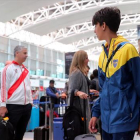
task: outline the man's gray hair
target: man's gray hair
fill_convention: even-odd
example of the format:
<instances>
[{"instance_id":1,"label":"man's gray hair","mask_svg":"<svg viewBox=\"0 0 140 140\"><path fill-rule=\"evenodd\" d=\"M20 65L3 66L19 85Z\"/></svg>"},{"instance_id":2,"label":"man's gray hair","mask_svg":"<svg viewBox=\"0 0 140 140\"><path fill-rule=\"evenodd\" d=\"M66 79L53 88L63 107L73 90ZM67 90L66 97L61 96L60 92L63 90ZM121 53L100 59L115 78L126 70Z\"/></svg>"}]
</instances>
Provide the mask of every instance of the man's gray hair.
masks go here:
<instances>
[{"instance_id":1,"label":"man's gray hair","mask_svg":"<svg viewBox=\"0 0 140 140\"><path fill-rule=\"evenodd\" d=\"M16 56L16 52L20 52L21 50L25 48L26 49L28 48L23 46L18 45L18 47L17 45L14 49L14 58Z\"/></svg>"}]
</instances>

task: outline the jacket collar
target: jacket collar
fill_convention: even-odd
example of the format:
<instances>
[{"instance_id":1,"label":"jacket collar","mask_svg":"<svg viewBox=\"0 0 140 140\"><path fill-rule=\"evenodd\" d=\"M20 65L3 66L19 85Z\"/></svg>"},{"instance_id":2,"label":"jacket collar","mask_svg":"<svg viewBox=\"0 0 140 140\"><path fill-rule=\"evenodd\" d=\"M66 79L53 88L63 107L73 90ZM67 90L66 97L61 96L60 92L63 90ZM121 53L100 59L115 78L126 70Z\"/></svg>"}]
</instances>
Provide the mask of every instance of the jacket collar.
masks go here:
<instances>
[{"instance_id":1,"label":"jacket collar","mask_svg":"<svg viewBox=\"0 0 140 140\"><path fill-rule=\"evenodd\" d=\"M107 52L108 43L107 42L101 46L103 46L103 49L107 57L110 57L112 53L116 48L118 44L124 41L128 41L127 40L123 38L124 37L119 35L115 38L112 38L110 44L109 48L109 52Z\"/></svg>"},{"instance_id":2,"label":"jacket collar","mask_svg":"<svg viewBox=\"0 0 140 140\"><path fill-rule=\"evenodd\" d=\"M17 62L13 60L12 63L16 65L19 65L20 66ZM21 66L24 68L26 67L22 64Z\"/></svg>"}]
</instances>

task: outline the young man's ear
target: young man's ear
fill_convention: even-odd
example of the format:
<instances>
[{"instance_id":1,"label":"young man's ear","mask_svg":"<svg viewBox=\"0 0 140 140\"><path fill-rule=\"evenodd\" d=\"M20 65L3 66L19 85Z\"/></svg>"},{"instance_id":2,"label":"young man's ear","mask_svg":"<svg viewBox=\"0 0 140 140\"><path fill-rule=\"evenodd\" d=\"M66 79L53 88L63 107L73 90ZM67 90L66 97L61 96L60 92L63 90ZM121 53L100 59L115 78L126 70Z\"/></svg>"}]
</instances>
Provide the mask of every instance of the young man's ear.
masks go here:
<instances>
[{"instance_id":1,"label":"young man's ear","mask_svg":"<svg viewBox=\"0 0 140 140\"><path fill-rule=\"evenodd\" d=\"M103 21L102 28L104 32L106 28L106 23L104 22Z\"/></svg>"}]
</instances>

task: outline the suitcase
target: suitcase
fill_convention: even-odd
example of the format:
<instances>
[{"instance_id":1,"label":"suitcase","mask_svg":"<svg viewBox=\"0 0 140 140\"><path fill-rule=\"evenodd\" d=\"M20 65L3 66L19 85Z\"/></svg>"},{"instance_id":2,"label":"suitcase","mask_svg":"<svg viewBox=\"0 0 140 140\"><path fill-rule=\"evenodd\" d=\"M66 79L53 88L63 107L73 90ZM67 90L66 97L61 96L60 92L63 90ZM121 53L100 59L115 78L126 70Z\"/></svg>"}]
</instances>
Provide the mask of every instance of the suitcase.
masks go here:
<instances>
[{"instance_id":1,"label":"suitcase","mask_svg":"<svg viewBox=\"0 0 140 140\"><path fill-rule=\"evenodd\" d=\"M64 134L62 123L63 122L63 118L61 117L57 118L54 118L53 125L53 131L54 133L53 134L54 140L63 140Z\"/></svg>"},{"instance_id":2,"label":"suitcase","mask_svg":"<svg viewBox=\"0 0 140 140\"><path fill-rule=\"evenodd\" d=\"M49 140L49 128L45 128L44 126L36 128L34 130L34 140ZM45 134L46 132L47 139L45 139Z\"/></svg>"},{"instance_id":3,"label":"suitcase","mask_svg":"<svg viewBox=\"0 0 140 140\"><path fill-rule=\"evenodd\" d=\"M37 107L34 106L32 107L31 116L27 126L26 131L33 130L37 127L39 127L39 107L35 106Z\"/></svg>"},{"instance_id":4,"label":"suitcase","mask_svg":"<svg viewBox=\"0 0 140 140\"><path fill-rule=\"evenodd\" d=\"M77 136L76 136L74 140L97 140L95 136L92 134L85 134Z\"/></svg>"}]
</instances>

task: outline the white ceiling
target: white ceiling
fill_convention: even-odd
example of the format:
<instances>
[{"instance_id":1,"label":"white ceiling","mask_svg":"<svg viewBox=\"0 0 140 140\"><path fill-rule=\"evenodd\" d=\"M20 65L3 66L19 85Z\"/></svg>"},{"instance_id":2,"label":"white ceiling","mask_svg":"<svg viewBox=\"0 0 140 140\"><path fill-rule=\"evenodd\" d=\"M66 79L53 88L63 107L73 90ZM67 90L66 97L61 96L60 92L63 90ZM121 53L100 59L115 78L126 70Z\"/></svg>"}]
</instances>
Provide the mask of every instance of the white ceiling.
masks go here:
<instances>
[{"instance_id":1,"label":"white ceiling","mask_svg":"<svg viewBox=\"0 0 140 140\"><path fill-rule=\"evenodd\" d=\"M59 2L59 0L0 0L0 20L1 22L5 22L10 21L10 20L15 18L23 14L25 14L34 10L38 10L36 9L40 8L44 6L51 5L54 3Z\"/></svg>"},{"instance_id":2,"label":"white ceiling","mask_svg":"<svg viewBox=\"0 0 140 140\"><path fill-rule=\"evenodd\" d=\"M63 38L60 40L58 41L65 44L70 44L72 42L76 42L78 40L84 39L86 37L87 38L92 36L96 36L95 35L94 31L88 30L89 31L80 34L76 34L72 36L64 38ZM137 24L130 24L126 25L121 25L119 29L119 30L123 30L136 29L137 28Z\"/></svg>"},{"instance_id":3,"label":"white ceiling","mask_svg":"<svg viewBox=\"0 0 140 140\"><path fill-rule=\"evenodd\" d=\"M51 32L53 32L62 28L63 28L84 22L91 21L93 16L96 11L107 5L102 5L100 6L92 7L84 9L79 9L78 11L62 15L58 17L50 19L45 19L34 24L31 24L22 29L34 33L38 35L46 35ZM0 0L0 22L4 22L5 23L22 15L31 12L39 10L39 8L46 7L50 4L50 6L60 1L58 0ZM140 8L140 0L115 0L118 2L110 5L113 6L117 6L121 11L121 15L130 14L140 13L139 6ZM77 41L88 38L92 36L96 36L92 30L87 30L87 31L83 33L75 34L74 35L62 38L62 39L58 41L65 44L70 44ZM125 25L121 25L119 30L123 30L136 29L139 22ZM102 43L98 43L90 44L81 48L86 50L100 45ZM79 2L81 0L75 0L75 2ZM98 0L99 1L105 1L103 0ZM72 1L74 0L70 0L68 1ZM96 0L92 0L95 2ZM62 1L65 2L64 0ZM89 0L84 0L87 1ZM126 2L128 3L123 3Z\"/></svg>"},{"instance_id":4,"label":"white ceiling","mask_svg":"<svg viewBox=\"0 0 140 140\"><path fill-rule=\"evenodd\" d=\"M79 23L86 21L91 21L93 16L96 11L105 6L101 6L103 7L90 8L90 9L83 10L73 13L59 17L59 18L47 20L34 25L26 29L28 31L32 32L36 34L43 35L56 30L62 28L64 28L71 25ZM131 4L117 4L117 5L115 4L111 6L118 6L116 7L120 8L122 15L125 14L131 14L138 13L140 12L139 8L140 10L140 3L135 3Z\"/></svg>"}]
</instances>

